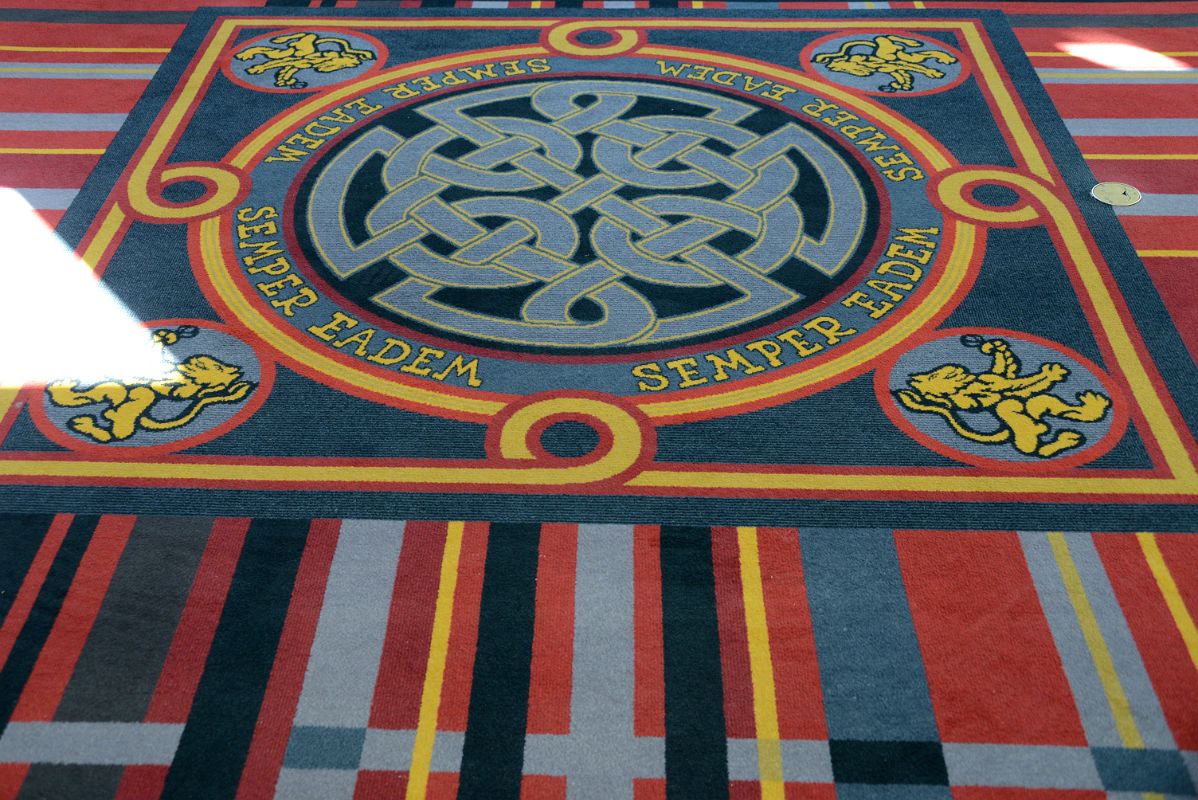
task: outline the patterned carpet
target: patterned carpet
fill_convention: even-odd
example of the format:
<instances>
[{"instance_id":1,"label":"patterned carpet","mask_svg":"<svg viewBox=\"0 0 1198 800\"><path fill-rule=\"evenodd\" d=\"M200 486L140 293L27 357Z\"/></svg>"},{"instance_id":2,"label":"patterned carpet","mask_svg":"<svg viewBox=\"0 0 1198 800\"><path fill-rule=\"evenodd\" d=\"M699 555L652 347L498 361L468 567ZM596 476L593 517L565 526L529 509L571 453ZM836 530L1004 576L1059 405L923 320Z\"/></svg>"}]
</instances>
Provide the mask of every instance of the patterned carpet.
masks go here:
<instances>
[{"instance_id":1,"label":"patterned carpet","mask_svg":"<svg viewBox=\"0 0 1198 800\"><path fill-rule=\"evenodd\" d=\"M1195 308L1188 272L1198 260L1198 3L989 3L979 12L951 3L348 2L234 3L0 0L0 302L0 549L0 798L510 798L522 800L874 798L1033 799L1198 797L1198 586ZM1139 203L1111 208L1089 195L1095 181L1121 181L1143 192Z\"/></svg>"}]
</instances>

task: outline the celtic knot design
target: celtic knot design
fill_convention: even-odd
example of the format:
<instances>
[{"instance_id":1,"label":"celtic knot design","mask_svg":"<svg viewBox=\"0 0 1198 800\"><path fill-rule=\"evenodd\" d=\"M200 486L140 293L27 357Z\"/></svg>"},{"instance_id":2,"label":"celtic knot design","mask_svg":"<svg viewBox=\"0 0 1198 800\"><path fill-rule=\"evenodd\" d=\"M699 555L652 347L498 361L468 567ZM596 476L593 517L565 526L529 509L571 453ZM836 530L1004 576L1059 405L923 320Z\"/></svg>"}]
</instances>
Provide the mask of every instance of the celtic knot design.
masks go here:
<instances>
[{"instance_id":1,"label":"celtic knot design","mask_svg":"<svg viewBox=\"0 0 1198 800\"><path fill-rule=\"evenodd\" d=\"M659 345L715 335L804 303L811 286L831 286L843 279L865 236L868 201L847 160L822 139L778 111L714 93L667 84L584 79L519 83L457 94L413 108L401 135L387 122L361 133L322 165L308 194L306 222L313 246L329 273L343 281L383 266L390 277L369 299L387 311L438 330L502 345L582 349ZM361 173L377 170L384 192L356 222L346 217Z\"/></svg>"}]
</instances>

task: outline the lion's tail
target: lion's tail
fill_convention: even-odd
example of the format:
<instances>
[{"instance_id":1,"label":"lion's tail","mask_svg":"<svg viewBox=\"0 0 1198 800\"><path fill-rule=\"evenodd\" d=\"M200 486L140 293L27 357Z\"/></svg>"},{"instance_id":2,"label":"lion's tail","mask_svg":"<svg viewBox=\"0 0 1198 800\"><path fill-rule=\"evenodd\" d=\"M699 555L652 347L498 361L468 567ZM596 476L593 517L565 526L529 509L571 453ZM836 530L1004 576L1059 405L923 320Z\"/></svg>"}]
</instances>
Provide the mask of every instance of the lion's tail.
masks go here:
<instances>
[{"instance_id":1,"label":"lion's tail","mask_svg":"<svg viewBox=\"0 0 1198 800\"><path fill-rule=\"evenodd\" d=\"M1011 436L1011 431L1005 428L990 434L979 433L964 425L956 416L951 409L936 405L917 403L906 399L903 404L915 410L934 413L944 418L957 434L971 441L987 444L997 444L1007 442Z\"/></svg>"}]
</instances>

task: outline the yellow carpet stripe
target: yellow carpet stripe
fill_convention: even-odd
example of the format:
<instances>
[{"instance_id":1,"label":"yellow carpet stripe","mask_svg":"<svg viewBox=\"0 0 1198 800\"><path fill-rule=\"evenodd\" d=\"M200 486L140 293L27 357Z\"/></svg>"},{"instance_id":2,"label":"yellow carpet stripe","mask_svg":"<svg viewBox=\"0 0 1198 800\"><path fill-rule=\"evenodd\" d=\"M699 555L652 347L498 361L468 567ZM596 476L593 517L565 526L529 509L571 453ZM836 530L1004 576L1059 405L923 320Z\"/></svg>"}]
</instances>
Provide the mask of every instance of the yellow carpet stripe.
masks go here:
<instances>
[{"instance_id":1,"label":"yellow carpet stripe","mask_svg":"<svg viewBox=\"0 0 1198 800\"><path fill-rule=\"evenodd\" d=\"M0 386L0 419L2 419L14 404L22 387L4 386Z\"/></svg>"},{"instance_id":2,"label":"yellow carpet stripe","mask_svg":"<svg viewBox=\"0 0 1198 800\"><path fill-rule=\"evenodd\" d=\"M118 204L113 204L96 234L87 248L81 255L83 262L94 271L103 258L126 219L126 215Z\"/></svg>"},{"instance_id":3,"label":"yellow carpet stripe","mask_svg":"<svg viewBox=\"0 0 1198 800\"><path fill-rule=\"evenodd\" d=\"M750 664L762 800L784 800L784 789L775 681L773 671L758 548L757 528L740 526L737 530Z\"/></svg>"},{"instance_id":4,"label":"yellow carpet stripe","mask_svg":"<svg viewBox=\"0 0 1198 800\"><path fill-rule=\"evenodd\" d=\"M1198 670L1198 630L1163 556L1153 533L1143 532L1136 535L1160 591L1163 596L1185 645L1194 667Z\"/></svg>"},{"instance_id":5,"label":"yellow carpet stripe","mask_svg":"<svg viewBox=\"0 0 1198 800\"><path fill-rule=\"evenodd\" d=\"M406 800L425 800L431 760L434 745L446 663L464 526L462 521L449 522L434 615L433 628L406 793Z\"/></svg>"},{"instance_id":6,"label":"yellow carpet stripe","mask_svg":"<svg viewBox=\"0 0 1198 800\"><path fill-rule=\"evenodd\" d=\"M1117 674L1109 649L1105 641L1064 536L1061 532L1048 533L1048 538L1068 595L1074 610L1112 713L1117 730L1125 747L1142 749L1145 745L1131 712L1130 704Z\"/></svg>"},{"instance_id":7,"label":"yellow carpet stripe","mask_svg":"<svg viewBox=\"0 0 1198 800\"><path fill-rule=\"evenodd\" d=\"M43 155L101 155L105 152L105 148L20 148L0 147L0 154Z\"/></svg>"},{"instance_id":8,"label":"yellow carpet stripe","mask_svg":"<svg viewBox=\"0 0 1198 800\"><path fill-rule=\"evenodd\" d=\"M1136 250L1137 254L1141 257L1198 257L1198 250L1169 250Z\"/></svg>"}]
</instances>

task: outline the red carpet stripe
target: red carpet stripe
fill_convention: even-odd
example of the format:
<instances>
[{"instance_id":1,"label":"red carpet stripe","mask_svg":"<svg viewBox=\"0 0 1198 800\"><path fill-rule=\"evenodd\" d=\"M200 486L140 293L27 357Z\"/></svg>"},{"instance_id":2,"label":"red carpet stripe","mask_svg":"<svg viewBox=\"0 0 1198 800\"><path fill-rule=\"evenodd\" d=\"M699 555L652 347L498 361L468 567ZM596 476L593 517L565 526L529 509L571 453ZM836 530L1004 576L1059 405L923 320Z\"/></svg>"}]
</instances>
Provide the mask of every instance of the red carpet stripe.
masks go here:
<instances>
[{"instance_id":1,"label":"red carpet stripe","mask_svg":"<svg viewBox=\"0 0 1198 800\"><path fill-rule=\"evenodd\" d=\"M724 698L724 713L728 738L752 738L756 736L753 689L736 528L719 527L712 530L712 557L715 576L716 608L718 622Z\"/></svg>"},{"instance_id":2,"label":"red carpet stripe","mask_svg":"<svg viewBox=\"0 0 1198 800\"><path fill-rule=\"evenodd\" d=\"M439 567L445 545L447 524L434 522L409 522L405 528L393 592L392 601L370 716L370 727L389 729L416 729L421 695L428 658L439 577Z\"/></svg>"},{"instance_id":3,"label":"red carpet stripe","mask_svg":"<svg viewBox=\"0 0 1198 800\"><path fill-rule=\"evenodd\" d=\"M1118 181L1132 184L1145 193L1179 193L1192 192L1198 184L1198 158L1191 160L1118 160L1112 159L1090 160L1086 163L1099 181ZM1134 153L1138 150L1133 140L1123 145L1119 152ZM1198 154L1198 138L1186 139L1193 153ZM1086 144L1083 138L1080 145L1085 148Z\"/></svg>"},{"instance_id":4,"label":"red carpet stripe","mask_svg":"<svg viewBox=\"0 0 1198 800\"><path fill-rule=\"evenodd\" d=\"M0 83L0 111L32 113L62 112L69 113L128 113L147 87L147 80L113 80L97 81L64 79L49 81L22 79L8 79ZM7 169L0 165L0 174L7 174Z\"/></svg>"},{"instance_id":5,"label":"red carpet stripe","mask_svg":"<svg viewBox=\"0 0 1198 800\"><path fill-rule=\"evenodd\" d=\"M573 649L575 580L579 532L577 525L547 524L542 527L538 567L530 684L528 730L530 734L568 734L570 730Z\"/></svg>"},{"instance_id":6,"label":"red carpet stripe","mask_svg":"<svg viewBox=\"0 0 1198 800\"><path fill-rule=\"evenodd\" d=\"M944 741L1033 744L1085 745L1086 741L1073 701L1015 533L906 531L896 533L895 538L939 729Z\"/></svg>"},{"instance_id":7,"label":"red carpet stripe","mask_svg":"<svg viewBox=\"0 0 1198 800\"><path fill-rule=\"evenodd\" d=\"M32 3L28 0L0 0L0 8L22 8L51 6L56 9L65 10L94 11L130 11L130 4L125 0L55 0L51 3ZM161 11L193 11L199 8L211 6L224 7L235 6L248 7L264 5L264 0L152 0L138 4L138 9L144 12Z\"/></svg>"},{"instance_id":8,"label":"red carpet stripe","mask_svg":"<svg viewBox=\"0 0 1198 800\"><path fill-rule=\"evenodd\" d=\"M99 159L99 149L96 154L81 155L19 154L7 154L0 150L0 172L4 185L25 188L77 188L81 186Z\"/></svg>"},{"instance_id":9,"label":"red carpet stripe","mask_svg":"<svg viewBox=\"0 0 1198 800\"><path fill-rule=\"evenodd\" d=\"M807 599L798 534L794 529L758 528L758 537L765 604L770 632L770 639L777 697L776 701L781 739L826 739L828 734L823 707L823 698L810 611Z\"/></svg>"},{"instance_id":10,"label":"red carpet stripe","mask_svg":"<svg viewBox=\"0 0 1198 800\"><path fill-rule=\"evenodd\" d=\"M353 796L354 800L379 800L404 797L408 782L408 773L363 770L358 773ZM458 775L449 773L432 773L429 778L425 800L454 800L458 793Z\"/></svg>"},{"instance_id":11,"label":"red carpet stripe","mask_svg":"<svg viewBox=\"0 0 1198 800\"><path fill-rule=\"evenodd\" d=\"M1157 534L1156 539L1165 561L1177 585L1180 594L1191 615L1198 616L1198 539L1188 535L1176 534Z\"/></svg>"},{"instance_id":12,"label":"red carpet stripe","mask_svg":"<svg viewBox=\"0 0 1198 800\"><path fill-rule=\"evenodd\" d=\"M13 721L48 721L52 719L97 615L112 576L136 520L134 516L110 515L101 518L57 617L12 716Z\"/></svg>"},{"instance_id":13,"label":"red carpet stripe","mask_svg":"<svg viewBox=\"0 0 1198 800\"><path fill-rule=\"evenodd\" d=\"M27 571L25 578L12 603L0 629L0 668L3 667L19 634L26 622L65 537L74 519L74 515L62 514L55 517L39 549Z\"/></svg>"},{"instance_id":14,"label":"red carpet stripe","mask_svg":"<svg viewBox=\"0 0 1198 800\"><path fill-rule=\"evenodd\" d=\"M1198 116L1198 84L1169 84L1167 103L1153 104L1149 110L1145 108L1145 94L1151 90L1143 85L1115 84L1051 84L1046 87L1053 102L1062 117L1067 118L1089 118L1093 117L1126 118L1143 117L1146 111L1156 118L1190 118Z\"/></svg>"},{"instance_id":15,"label":"red carpet stripe","mask_svg":"<svg viewBox=\"0 0 1198 800\"><path fill-rule=\"evenodd\" d=\"M132 765L124 769L114 800L150 800L161 797L169 767L157 765Z\"/></svg>"},{"instance_id":16,"label":"red carpet stripe","mask_svg":"<svg viewBox=\"0 0 1198 800\"><path fill-rule=\"evenodd\" d=\"M525 775L522 781L519 800L567 800L567 777L561 776Z\"/></svg>"},{"instance_id":17,"label":"red carpet stripe","mask_svg":"<svg viewBox=\"0 0 1198 800\"><path fill-rule=\"evenodd\" d=\"M303 553L274 664L268 681L258 722L237 793L237 800L270 800L273 796L300 694L340 528L340 520L314 520Z\"/></svg>"},{"instance_id":18,"label":"red carpet stripe","mask_svg":"<svg viewBox=\"0 0 1198 800\"><path fill-rule=\"evenodd\" d=\"M979 787L952 787L952 800L1107 800L1108 796L1104 791L1077 790Z\"/></svg>"},{"instance_id":19,"label":"red carpet stripe","mask_svg":"<svg viewBox=\"0 0 1198 800\"><path fill-rule=\"evenodd\" d=\"M488 540L488 523L467 522L464 528L461 552L459 558L459 570L444 678L443 695L438 717L438 729L446 731L462 731L466 729L478 632L479 612Z\"/></svg>"},{"instance_id":20,"label":"red carpet stripe","mask_svg":"<svg viewBox=\"0 0 1198 800\"><path fill-rule=\"evenodd\" d=\"M71 149L104 150L109 146L115 135L114 131L12 131L0 130L0 152L9 149ZM7 186L11 179L6 171L3 175L3 180Z\"/></svg>"},{"instance_id":21,"label":"red carpet stripe","mask_svg":"<svg viewBox=\"0 0 1198 800\"><path fill-rule=\"evenodd\" d=\"M1189 301L1192 295L1194 265L1198 259L1197 255L1189 257L1151 258L1145 260L1157 290L1169 302L1169 310L1174 324L1190 352L1192 357L1198 360L1198 304Z\"/></svg>"},{"instance_id":22,"label":"red carpet stripe","mask_svg":"<svg viewBox=\"0 0 1198 800\"><path fill-rule=\"evenodd\" d=\"M1198 749L1198 706L1190 689L1198 678L1198 673L1136 538L1126 534L1095 535L1095 543L1153 684L1172 732L1180 749ZM1159 533L1155 538L1160 543L1181 537ZM1189 547L1192 552L1182 554L1192 559L1198 556L1198 548ZM1175 577L1178 558L1168 565Z\"/></svg>"},{"instance_id":23,"label":"red carpet stripe","mask_svg":"<svg viewBox=\"0 0 1198 800\"><path fill-rule=\"evenodd\" d=\"M119 65L141 68L158 66L165 57L169 48L140 46L124 47L113 45L101 47L92 47L65 45L57 48L44 46L11 44L0 32L0 62L7 64L28 64L32 67L43 66L49 63L78 64L110 64L115 67Z\"/></svg>"},{"instance_id":24,"label":"red carpet stripe","mask_svg":"<svg viewBox=\"0 0 1198 800\"><path fill-rule=\"evenodd\" d=\"M1100 153L1159 154L1198 154L1198 133L1192 136L1161 136L1143 135L1134 137L1116 136L1079 136L1074 138L1083 154ZM1150 129L1143 133L1150 134Z\"/></svg>"},{"instance_id":25,"label":"red carpet stripe","mask_svg":"<svg viewBox=\"0 0 1198 800\"><path fill-rule=\"evenodd\" d=\"M1094 28L1017 27L1015 31L1021 45L1029 52L1065 52L1063 45L1075 43L1092 43L1130 44L1156 52L1191 52L1198 49L1195 44L1198 39L1198 27L1180 27ZM1136 4L1136 13L1145 8L1156 8L1169 4L1159 3L1144 4ZM1094 8L1094 4L1085 4L1083 13L1093 13L1088 10ZM1009 9L1013 4L1003 4L1008 13L1018 13ZM1190 14L1194 6L1190 4Z\"/></svg>"},{"instance_id":26,"label":"red carpet stripe","mask_svg":"<svg viewBox=\"0 0 1198 800\"><path fill-rule=\"evenodd\" d=\"M200 680L216 628L225 605L225 600L244 542L249 523L247 519L222 518L216 521L177 629L145 721L180 723L186 722L195 692Z\"/></svg>"},{"instance_id":27,"label":"red carpet stripe","mask_svg":"<svg viewBox=\"0 0 1198 800\"><path fill-rule=\"evenodd\" d=\"M1001 9L1010 14L1060 14L1119 15L1128 13L1128 4L1119 2L1003 2L971 0L969 8ZM1137 15L1188 13L1192 12L1192 3L1175 0L1171 2L1136 3L1134 7ZM962 7L958 0L928 0L923 5L929 9L958 9Z\"/></svg>"},{"instance_id":28,"label":"red carpet stripe","mask_svg":"<svg viewBox=\"0 0 1198 800\"><path fill-rule=\"evenodd\" d=\"M157 50L170 49L183 30L184 25L154 24L125 25L121 24L84 24L5 21L0 29L0 46L13 46L50 48L45 52L60 52L67 48L97 48L103 50L119 48L149 48ZM161 60L166 53L157 53L157 59ZM8 6L0 3L0 8Z\"/></svg>"},{"instance_id":29,"label":"red carpet stripe","mask_svg":"<svg viewBox=\"0 0 1198 800\"><path fill-rule=\"evenodd\" d=\"M1193 251L1198 250L1198 225L1190 224L1178 224L1177 219L1145 216L1125 216L1120 218L1120 222L1137 250L1151 249L1156 250L1180 250ZM1180 297L1174 296L1173 299L1180 301Z\"/></svg>"},{"instance_id":30,"label":"red carpet stripe","mask_svg":"<svg viewBox=\"0 0 1198 800\"><path fill-rule=\"evenodd\" d=\"M635 736L664 736L664 664L661 595L660 529L655 526L637 526L634 533L634 569L635 591L634 605L635 665Z\"/></svg>"}]
</instances>

